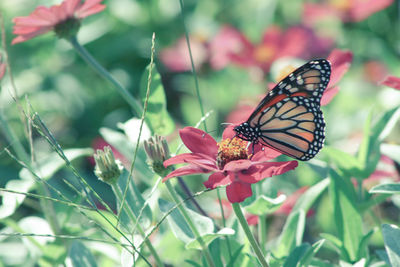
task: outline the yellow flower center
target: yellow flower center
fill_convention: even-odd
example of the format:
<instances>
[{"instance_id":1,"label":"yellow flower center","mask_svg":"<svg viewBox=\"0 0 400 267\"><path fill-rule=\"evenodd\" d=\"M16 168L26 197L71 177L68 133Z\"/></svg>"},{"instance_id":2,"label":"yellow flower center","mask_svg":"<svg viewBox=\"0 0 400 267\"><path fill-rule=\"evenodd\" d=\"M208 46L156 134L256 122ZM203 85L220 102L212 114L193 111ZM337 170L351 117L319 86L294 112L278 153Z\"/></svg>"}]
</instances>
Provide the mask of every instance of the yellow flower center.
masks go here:
<instances>
[{"instance_id":1,"label":"yellow flower center","mask_svg":"<svg viewBox=\"0 0 400 267\"><path fill-rule=\"evenodd\" d=\"M286 66L285 68L281 69L278 75L276 81L277 79L277 83L278 82L282 80L288 75L294 71L296 69L291 65Z\"/></svg>"},{"instance_id":2,"label":"yellow flower center","mask_svg":"<svg viewBox=\"0 0 400 267\"><path fill-rule=\"evenodd\" d=\"M347 0L329 0L330 4L340 10L345 11L349 9L350 9L351 5L351 1Z\"/></svg>"},{"instance_id":3,"label":"yellow flower center","mask_svg":"<svg viewBox=\"0 0 400 267\"><path fill-rule=\"evenodd\" d=\"M265 45L264 45L256 48L254 52L254 57L257 61L261 63L268 62L272 59L275 53L275 49L272 47Z\"/></svg>"},{"instance_id":4,"label":"yellow flower center","mask_svg":"<svg viewBox=\"0 0 400 267\"><path fill-rule=\"evenodd\" d=\"M245 141L239 138L232 138L234 139L227 138L218 143L218 150L217 163L219 168L222 169L228 162L241 159L247 159L252 155L248 155L247 145L247 141Z\"/></svg>"}]
</instances>

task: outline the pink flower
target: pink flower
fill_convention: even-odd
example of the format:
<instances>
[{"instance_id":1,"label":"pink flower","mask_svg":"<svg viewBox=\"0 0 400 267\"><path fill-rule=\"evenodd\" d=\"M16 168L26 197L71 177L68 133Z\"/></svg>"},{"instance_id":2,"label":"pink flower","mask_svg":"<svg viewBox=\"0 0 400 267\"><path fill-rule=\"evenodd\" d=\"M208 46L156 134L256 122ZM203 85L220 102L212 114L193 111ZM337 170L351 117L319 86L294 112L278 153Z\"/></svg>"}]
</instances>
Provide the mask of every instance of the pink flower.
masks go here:
<instances>
[{"instance_id":1,"label":"pink flower","mask_svg":"<svg viewBox=\"0 0 400 267\"><path fill-rule=\"evenodd\" d=\"M382 62L375 60L371 60L365 63L364 62L363 69L364 75L363 75L365 79L366 80L375 85L379 84L388 74L389 73L387 68Z\"/></svg>"},{"instance_id":2,"label":"pink flower","mask_svg":"<svg viewBox=\"0 0 400 267\"><path fill-rule=\"evenodd\" d=\"M333 0L323 3L305 3L303 9L303 20L308 24L313 24L318 21L327 18L335 18L339 17L343 22L358 22L363 20L375 13L386 8L392 4L394 0Z\"/></svg>"},{"instance_id":3,"label":"pink flower","mask_svg":"<svg viewBox=\"0 0 400 267\"><path fill-rule=\"evenodd\" d=\"M0 55L0 80L3 78L6 70L6 64L7 63L3 62L2 55Z\"/></svg>"},{"instance_id":4,"label":"pink flower","mask_svg":"<svg viewBox=\"0 0 400 267\"><path fill-rule=\"evenodd\" d=\"M254 156L249 159L249 150L247 147L247 142L237 138L230 139L234 134L231 128L225 131L222 142L218 143L209 135L201 130L190 127L186 127L180 131L180 135L183 142L192 153L186 153L178 155L165 161L163 166L167 167L174 164L187 163L187 165L175 170L165 177L163 182L173 177L202 173L212 173L204 184L208 188L214 189L219 186L226 186L226 193L228 200L232 203L241 202L252 195L251 184L256 183L268 177L282 174L297 167L297 161L277 162L267 162L279 154L275 151L267 148L263 151L258 151Z\"/></svg>"},{"instance_id":5,"label":"pink flower","mask_svg":"<svg viewBox=\"0 0 400 267\"><path fill-rule=\"evenodd\" d=\"M160 58L163 63L171 70L177 72L188 71L192 69L189 51L185 37L181 37L175 44L170 47L163 49L160 53ZM194 36L190 38L190 43L193 60L196 69L200 68L203 63L207 61L208 57L208 51L205 42L198 37Z\"/></svg>"},{"instance_id":6,"label":"pink flower","mask_svg":"<svg viewBox=\"0 0 400 267\"><path fill-rule=\"evenodd\" d=\"M301 26L294 26L285 31L277 26L271 26L265 32L260 43L256 44L252 44L244 35L234 28L229 26L224 26L210 43L210 56L211 66L216 69L220 69L230 62L245 67L256 67L260 69L264 72L268 71L271 65L276 59L284 57L293 57L308 58L312 55L316 54L320 54L327 50L332 44L332 40L318 38L311 29Z\"/></svg>"},{"instance_id":7,"label":"pink flower","mask_svg":"<svg viewBox=\"0 0 400 267\"><path fill-rule=\"evenodd\" d=\"M400 90L400 78L398 77L392 76L388 76L379 84L385 85L389 87L393 88L397 90Z\"/></svg>"},{"instance_id":8,"label":"pink flower","mask_svg":"<svg viewBox=\"0 0 400 267\"><path fill-rule=\"evenodd\" d=\"M67 30L62 27L62 25L67 24L75 30L79 27L79 20L102 11L105 7L105 5L99 3L103 0L88 0L83 3L79 0L65 0L59 5L55 5L50 7L38 6L29 16L21 17L17 17L13 19L14 25L13 33L19 36L13 39L12 44L23 42L31 39L37 36L48 32L54 29L57 33L57 29L64 32L59 32L59 36Z\"/></svg>"},{"instance_id":9,"label":"pink flower","mask_svg":"<svg viewBox=\"0 0 400 267\"><path fill-rule=\"evenodd\" d=\"M351 64L353 59L353 55L351 51L345 50L334 49L330 54L327 59L331 62L331 76L330 81L321 99L321 105L323 106L328 104L338 92L340 88L336 84L341 80L344 75L348 70Z\"/></svg>"}]
</instances>

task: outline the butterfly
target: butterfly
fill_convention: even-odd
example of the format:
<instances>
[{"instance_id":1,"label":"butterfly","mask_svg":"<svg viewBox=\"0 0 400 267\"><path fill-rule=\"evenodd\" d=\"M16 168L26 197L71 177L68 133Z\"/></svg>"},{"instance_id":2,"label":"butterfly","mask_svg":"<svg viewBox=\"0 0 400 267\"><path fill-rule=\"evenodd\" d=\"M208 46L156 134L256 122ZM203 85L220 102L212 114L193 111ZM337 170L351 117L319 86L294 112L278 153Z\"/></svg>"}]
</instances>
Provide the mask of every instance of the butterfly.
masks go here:
<instances>
[{"instance_id":1,"label":"butterfly","mask_svg":"<svg viewBox=\"0 0 400 267\"><path fill-rule=\"evenodd\" d=\"M254 145L259 143L265 146L276 150L286 155L302 161L309 160L315 156L323 146L325 135L325 124L322 112L320 108L321 97L329 82L331 73L331 65L329 61L324 59L316 59L308 62L294 71L278 83L264 98L246 121L235 127L236 136L244 140L252 143L254 153Z\"/></svg>"}]
</instances>

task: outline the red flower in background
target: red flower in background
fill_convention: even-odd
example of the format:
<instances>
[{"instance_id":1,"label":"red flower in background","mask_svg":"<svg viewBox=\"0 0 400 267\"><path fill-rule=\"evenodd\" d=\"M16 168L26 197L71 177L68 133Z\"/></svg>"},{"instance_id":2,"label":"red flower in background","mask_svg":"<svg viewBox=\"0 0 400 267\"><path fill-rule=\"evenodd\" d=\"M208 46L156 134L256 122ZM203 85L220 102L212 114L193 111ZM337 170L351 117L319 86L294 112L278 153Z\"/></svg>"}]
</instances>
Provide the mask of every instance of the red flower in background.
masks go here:
<instances>
[{"instance_id":1,"label":"red flower in background","mask_svg":"<svg viewBox=\"0 0 400 267\"><path fill-rule=\"evenodd\" d=\"M284 31L277 26L271 26L265 32L260 43L256 44L252 44L244 35L234 28L230 26L224 26L210 43L210 61L212 68L219 69L230 63L233 63L245 67L256 67L265 72L269 71L270 66L276 59L284 57L289 57L308 58L312 55L324 53L333 43L332 39L318 38L311 29L301 26L294 26Z\"/></svg>"},{"instance_id":2,"label":"red flower in background","mask_svg":"<svg viewBox=\"0 0 400 267\"><path fill-rule=\"evenodd\" d=\"M103 0L88 0L83 3L79 0L65 0L59 5L55 5L50 7L38 6L29 16L21 17L17 17L13 19L14 24L13 34L19 35L13 39L12 44L23 42L31 39L37 36L48 32L54 29L61 24L71 19L79 20L91 15L98 13L105 9L105 5L99 3Z\"/></svg>"},{"instance_id":3,"label":"red flower in background","mask_svg":"<svg viewBox=\"0 0 400 267\"><path fill-rule=\"evenodd\" d=\"M280 208L273 213L276 214L289 215L292 210L300 197L308 190L308 186L304 186L299 189L288 196L284 203L279 207ZM307 213L307 216L311 216L314 214L314 210L310 209Z\"/></svg>"},{"instance_id":4,"label":"red flower in background","mask_svg":"<svg viewBox=\"0 0 400 267\"><path fill-rule=\"evenodd\" d=\"M353 55L350 51L334 49L328 57L328 59L331 63L332 68L330 81L321 99L321 105L323 106L328 104L338 92L339 88L336 84L340 81L343 76L348 70L350 66L353 59ZM234 111L229 114L226 120L231 123L240 123L246 121L255 108L254 105L244 104L240 104ZM276 84L272 84L269 89L272 89ZM257 100L259 101L266 95L263 95ZM294 70L294 67L289 66L290 69Z\"/></svg>"},{"instance_id":5,"label":"red flower in background","mask_svg":"<svg viewBox=\"0 0 400 267\"><path fill-rule=\"evenodd\" d=\"M332 0L328 1L324 1L323 3L305 3L303 9L303 21L308 24L314 24L314 23L327 18L340 18L344 22L358 22L363 20L373 14L386 8L392 4L394 0Z\"/></svg>"},{"instance_id":6,"label":"red flower in background","mask_svg":"<svg viewBox=\"0 0 400 267\"><path fill-rule=\"evenodd\" d=\"M397 90L400 90L400 78L398 77L392 76L388 76L379 84L385 85L389 87L393 88Z\"/></svg>"},{"instance_id":7,"label":"red flower in background","mask_svg":"<svg viewBox=\"0 0 400 267\"><path fill-rule=\"evenodd\" d=\"M389 73L387 67L381 62L377 60L371 60L364 63L363 68L364 76L365 80L366 80L375 85L379 84L388 74Z\"/></svg>"},{"instance_id":8,"label":"red flower in background","mask_svg":"<svg viewBox=\"0 0 400 267\"><path fill-rule=\"evenodd\" d=\"M178 72L188 71L192 69L191 65L190 56L187 44L185 37L180 37L175 44L167 48L163 49L160 53L160 59L170 70ZM202 64L206 62L208 58L208 53L207 46L205 41L195 35L190 37L190 43L191 49L194 65L196 69L200 68Z\"/></svg>"},{"instance_id":9,"label":"red flower in background","mask_svg":"<svg viewBox=\"0 0 400 267\"><path fill-rule=\"evenodd\" d=\"M241 202L252 195L251 184L256 183L268 177L282 174L297 167L297 161L275 162L267 162L280 154L275 151L267 148L263 151L258 148L254 156L249 159L249 148L247 148L247 142L237 138L230 139L235 135L231 127L224 131L223 140L219 144L209 135L201 130L190 127L186 127L180 131L180 135L183 142L192 153L186 153L178 155L165 161L163 166L167 167L174 164L187 163L189 164L175 170L165 177L163 181L178 176L202 173L212 173L204 184L208 188L214 189L219 186L227 185L226 192L228 200L232 203Z\"/></svg>"}]
</instances>

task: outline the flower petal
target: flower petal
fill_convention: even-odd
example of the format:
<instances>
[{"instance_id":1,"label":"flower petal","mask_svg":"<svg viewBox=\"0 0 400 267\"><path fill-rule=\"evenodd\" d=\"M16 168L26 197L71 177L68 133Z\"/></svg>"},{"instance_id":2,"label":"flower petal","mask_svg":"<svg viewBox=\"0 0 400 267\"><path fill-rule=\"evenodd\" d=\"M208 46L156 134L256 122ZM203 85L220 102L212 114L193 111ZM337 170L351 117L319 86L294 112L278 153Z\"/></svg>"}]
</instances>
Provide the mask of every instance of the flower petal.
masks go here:
<instances>
[{"instance_id":1,"label":"flower petal","mask_svg":"<svg viewBox=\"0 0 400 267\"><path fill-rule=\"evenodd\" d=\"M210 135L199 129L192 127L186 127L179 131L182 140L188 149L194 153L199 153L207 155L215 159L217 155L218 151L217 143Z\"/></svg>"},{"instance_id":2,"label":"flower petal","mask_svg":"<svg viewBox=\"0 0 400 267\"><path fill-rule=\"evenodd\" d=\"M252 165L252 162L249 160L244 159L240 160L236 160L228 162L224 167L224 171L232 172L236 173L241 171L246 170Z\"/></svg>"},{"instance_id":3,"label":"flower petal","mask_svg":"<svg viewBox=\"0 0 400 267\"><path fill-rule=\"evenodd\" d=\"M167 167L174 164L185 163L195 164L200 167L205 169L214 170L218 170L215 160L206 155L198 153L184 153L168 159L163 163L165 167Z\"/></svg>"},{"instance_id":4,"label":"flower petal","mask_svg":"<svg viewBox=\"0 0 400 267\"><path fill-rule=\"evenodd\" d=\"M219 186L223 186L228 184L232 182L232 180L230 176L225 174L222 172L216 172L211 175L210 176L208 180L203 183L205 187L213 189Z\"/></svg>"},{"instance_id":5,"label":"flower petal","mask_svg":"<svg viewBox=\"0 0 400 267\"><path fill-rule=\"evenodd\" d=\"M226 187L226 194L228 199L231 203L235 203L244 201L244 200L252 195L252 192L251 185L247 183L242 182L238 181L240 182L234 182Z\"/></svg>"},{"instance_id":6,"label":"flower petal","mask_svg":"<svg viewBox=\"0 0 400 267\"><path fill-rule=\"evenodd\" d=\"M256 163L246 170L238 172L238 178L242 181L248 183L255 183L265 178L273 176L280 175L288 171L292 170L298 166L298 161L287 161L285 162L264 162Z\"/></svg>"},{"instance_id":7,"label":"flower petal","mask_svg":"<svg viewBox=\"0 0 400 267\"><path fill-rule=\"evenodd\" d=\"M391 76L387 76L380 84L393 88L397 90L400 90L400 79L399 77Z\"/></svg>"},{"instance_id":8,"label":"flower petal","mask_svg":"<svg viewBox=\"0 0 400 267\"><path fill-rule=\"evenodd\" d=\"M335 95L339 92L339 87L337 86L333 87L331 87L325 90L325 91L322 96L321 101L321 106L324 106L331 102L331 101Z\"/></svg>"},{"instance_id":9,"label":"flower petal","mask_svg":"<svg viewBox=\"0 0 400 267\"><path fill-rule=\"evenodd\" d=\"M352 21L358 22L363 20L375 13L386 8L392 4L394 0L378 0L380 1L373 0L369 0L367 1L363 0L359 0L357 1L353 1L353 7L349 10L349 14Z\"/></svg>"},{"instance_id":10,"label":"flower petal","mask_svg":"<svg viewBox=\"0 0 400 267\"><path fill-rule=\"evenodd\" d=\"M352 52L348 50L343 50L335 49L329 54L328 59L331 63L332 67L331 78L328 87L334 86L343 76L348 70L350 66L353 59L353 54Z\"/></svg>"},{"instance_id":11,"label":"flower petal","mask_svg":"<svg viewBox=\"0 0 400 267\"><path fill-rule=\"evenodd\" d=\"M164 182L169 179L174 177L187 175L203 173L207 173L210 171L199 167L198 166L189 164L189 165L179 168L178 169L173 171L165 177L163 178L163 182Z\"/></svg>"}]
</instances>

